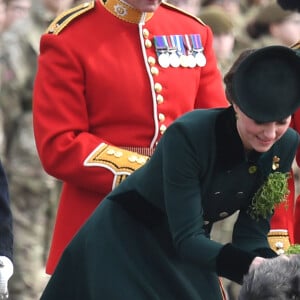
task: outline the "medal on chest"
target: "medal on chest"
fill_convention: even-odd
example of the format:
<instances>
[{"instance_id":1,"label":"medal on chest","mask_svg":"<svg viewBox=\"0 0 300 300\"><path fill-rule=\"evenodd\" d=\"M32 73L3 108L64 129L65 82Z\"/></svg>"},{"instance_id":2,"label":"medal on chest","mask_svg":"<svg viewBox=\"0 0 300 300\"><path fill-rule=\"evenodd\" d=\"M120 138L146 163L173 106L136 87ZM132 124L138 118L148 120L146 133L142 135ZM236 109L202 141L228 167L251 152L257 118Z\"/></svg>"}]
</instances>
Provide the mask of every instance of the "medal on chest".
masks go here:
<instances>
[{"instance_id":1,"label":"medal on chest","mask_svg":"<svg viewBox=\"0 0 300 300\"><path fill-rule=\"evenodd\" d=\"M183 35L170 35L154 36L154 43L159 65L163 68L171 67L176 68L180 67L187 68L204 67L206 64L206 58L203 52L204 49L202 45L201 38L199 34L187 34Z\"/></svg>"}]
</instances>

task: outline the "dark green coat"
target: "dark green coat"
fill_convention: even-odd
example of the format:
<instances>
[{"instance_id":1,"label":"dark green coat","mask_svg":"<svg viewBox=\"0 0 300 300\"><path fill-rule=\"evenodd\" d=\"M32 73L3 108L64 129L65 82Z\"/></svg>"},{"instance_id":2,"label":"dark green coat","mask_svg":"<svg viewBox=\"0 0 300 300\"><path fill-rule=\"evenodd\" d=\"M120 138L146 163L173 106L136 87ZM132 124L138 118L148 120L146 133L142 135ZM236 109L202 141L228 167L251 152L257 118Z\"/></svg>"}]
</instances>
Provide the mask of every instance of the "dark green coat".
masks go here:
<instances>
[{"instance_id":1,"label":"dark green coat","mask_svg":"<svg viewBox=\"0 0 300 300\"><path fill-rule=\"evenodd\" d=\"M290 128L285 134L268 152L261 154L253 152L246 155L237 131L233 108L223 109L197 110L189 113L174 122L165 133L153 156L145 165L130 176L103 201L67 248L41 299L46 300L84 299L89 300L217 300L221 298L218 282L218 275L240 282L247 271L251 262L255 256L272 257L277 255L269 248L266 236L269 230L269 219L253 220L248 213L250 203L255 192L272 170L273 156L280 157L278 172L289 172L298 144L298 134ZM209 239L209 233L213 223L235 212L240 210L238 219L234 227L232 244L223 245ZM249 172L249 168L256 166L256 172Z\"/></svg>"}]
</instances>

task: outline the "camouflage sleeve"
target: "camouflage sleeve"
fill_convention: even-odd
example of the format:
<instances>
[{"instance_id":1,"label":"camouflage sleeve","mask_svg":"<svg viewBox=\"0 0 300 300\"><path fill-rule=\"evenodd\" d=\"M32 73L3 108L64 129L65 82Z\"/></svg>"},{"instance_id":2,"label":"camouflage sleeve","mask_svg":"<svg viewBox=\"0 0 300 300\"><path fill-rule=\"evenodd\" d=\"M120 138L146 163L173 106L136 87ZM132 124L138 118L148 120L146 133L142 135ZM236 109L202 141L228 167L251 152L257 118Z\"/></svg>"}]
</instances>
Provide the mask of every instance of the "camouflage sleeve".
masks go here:
<instances>
[{"instance_id":1,"label":"camouflage sleeve","mask_svg":"<svg viewBox=\"0 0 300 300\"><path fill-rule=\"evenodd\" d=\"M13 137L18 124L18 119L22 112L22 98L26 97L26 92L24 88L24 81L22 78L23 75L17 73L24 73L24 69L22 65L22 50L20 46L17 46L16 40L10 39L10 35L8 34L2 36L2 42L0 54L0 76L1 80L0 85L0 114L2 114L2 122L3 130L0 129L4 136L2 146L3 144L4 157L8 153L11 142L11 138Z\"/></svg>"}]
</instances>

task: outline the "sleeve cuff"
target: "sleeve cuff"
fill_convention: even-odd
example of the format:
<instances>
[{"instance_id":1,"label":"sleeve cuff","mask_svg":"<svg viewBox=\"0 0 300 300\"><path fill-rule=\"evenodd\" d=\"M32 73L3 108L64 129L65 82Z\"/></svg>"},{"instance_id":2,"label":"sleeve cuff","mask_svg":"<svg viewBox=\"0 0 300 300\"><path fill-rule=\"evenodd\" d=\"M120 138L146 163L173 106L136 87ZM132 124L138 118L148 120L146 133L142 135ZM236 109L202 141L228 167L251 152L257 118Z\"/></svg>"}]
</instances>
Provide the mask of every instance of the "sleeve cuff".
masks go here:
<instances>
[{"instance_id":1,"label":"sleeve cuff","mask_svg":"<svg viewBox=\"0 0 300 300\"><path fill-rule=\"evenodd\" d=\"M236 282L240 284L242 283L243 276L248 272L250 264L253 260L258 254L244 251L230 244L226 244L221 250L217 258L216 264L217 268L217 274L220 276Z\"/></svg>"},{"instance_id":2,"label":"sleeve cuff","mask_svg":"<svg viewBox=\"0 0 300 300\"><path fill-rule=\"evenodd\" d=\"M259 256L266 258L270 258L277 257L278 255L277 253L270 248L259 248L261 249L257 249L253 252Z\"/></svg>"}]
</instances>

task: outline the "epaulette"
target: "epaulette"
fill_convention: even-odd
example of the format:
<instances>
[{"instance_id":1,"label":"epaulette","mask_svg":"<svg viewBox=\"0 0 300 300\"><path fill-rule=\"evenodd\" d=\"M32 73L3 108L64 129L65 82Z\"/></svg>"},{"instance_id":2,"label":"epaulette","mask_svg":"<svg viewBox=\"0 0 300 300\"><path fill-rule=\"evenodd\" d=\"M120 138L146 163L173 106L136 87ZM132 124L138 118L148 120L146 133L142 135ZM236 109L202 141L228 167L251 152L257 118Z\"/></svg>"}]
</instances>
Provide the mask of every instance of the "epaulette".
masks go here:
<instances>
[{"instance_id":1,"label":"epaulette","mask_svg":"<svg viewBox=\"0 0 300 300\"><path fill-rule=\"evenodd\" d=\"M203 25L206 25L201 19L190 13L171 4L166 2L162 2L161 5L164 6L168 7L172 9L180 12L191 17Z\"/></svg>"},{"instance_id":2,"label":"epaulette","mask_svg":"<svg viewBox=\"0 0 300 300\"><path fill-rule=\"evenodd\" d=\"M54 34L56 35L60 33L72 20L95 7L95 4L93 0L91 1L82 3L62 13L55 18L49 26L46 31L46 33Z\"/></svg>"},{"instance_id":3,"label":"epaulette","mask_svg":"<svg viewBox=\"0 0 300 300\"><path fill-rule=\"evenodd\" d=\"M300 41L299 41L290 47L294 50L299 50L300 48Z\"/></svg>"}]
</instances>

